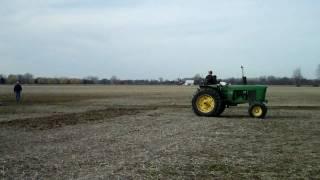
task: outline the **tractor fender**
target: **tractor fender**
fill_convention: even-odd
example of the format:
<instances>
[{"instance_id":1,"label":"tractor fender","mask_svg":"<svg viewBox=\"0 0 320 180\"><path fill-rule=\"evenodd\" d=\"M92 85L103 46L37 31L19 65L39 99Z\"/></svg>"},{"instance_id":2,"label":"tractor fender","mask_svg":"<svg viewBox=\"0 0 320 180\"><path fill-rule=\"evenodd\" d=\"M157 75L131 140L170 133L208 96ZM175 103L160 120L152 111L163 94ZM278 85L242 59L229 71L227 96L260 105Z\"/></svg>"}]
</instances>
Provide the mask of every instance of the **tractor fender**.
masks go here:
<instances>
[{"instance_id":1,"label":"tractor fender","mask_svg":"<svg viewBox=\"0 0 320 180\"><path fill-rule=\"evenodd\" d=\"M218 92L221 97L222 97L221 89L220 85L216 84L218 85L200 85L197 91L198 92L204 89L205 90L214 90Z\"/></svg>"},{"instance_id":2,"label":"tractor fender","mask_svg":"<svg viewBox=\"0 0 320 180\"><path fill-rule=\"evenodd\" d=\"M199 89L216 89L220 90L220 89L219 85L201 85L200 84Z\"/></svg>"}]
</instances>

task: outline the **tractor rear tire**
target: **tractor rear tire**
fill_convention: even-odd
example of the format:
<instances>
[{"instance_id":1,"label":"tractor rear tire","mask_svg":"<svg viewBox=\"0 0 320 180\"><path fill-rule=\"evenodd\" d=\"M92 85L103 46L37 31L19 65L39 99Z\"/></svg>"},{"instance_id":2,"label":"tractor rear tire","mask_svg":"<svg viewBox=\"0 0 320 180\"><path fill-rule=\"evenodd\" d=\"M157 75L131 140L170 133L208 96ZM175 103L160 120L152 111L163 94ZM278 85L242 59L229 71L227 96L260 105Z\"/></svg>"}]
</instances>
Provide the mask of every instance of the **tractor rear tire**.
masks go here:
<instances>
[{"instance_id":1,"label":"tractor rear tire","mask_svg":"<svg viewBox=\"0 0 320 180\"><path fill-rule=\"evenodd\" d=\"M268 110L265 104L261 103L255 103L251 105L250 106L248 111L250 116L254 118L259 118L263 119L266 115L267 114L267 110Z\"/></svg>"},{"instance_id":2,"label":"tractor rear tire","mask_svg":"<svg viewBox=\"0 0 320 180\"><path fill-rule=\"evenodd\" d=\"M226 107L225 103L222 103L218 114L219 116L223 113L226 108Z\"/></svg>"},{"instance_id":3,"label":"tractor rear tire","mask_svg":"<svg viewBox=\"0 0 320 180\"><path fill-rule=\"evenodd\" d=\"M218 91L214 89L201 89L195 94L192 100L192 107L194 112L199 116L208 116L206 117L215 116L219 116L221 113L222 100L220 95Z\"/></svg>"}]
</instances>

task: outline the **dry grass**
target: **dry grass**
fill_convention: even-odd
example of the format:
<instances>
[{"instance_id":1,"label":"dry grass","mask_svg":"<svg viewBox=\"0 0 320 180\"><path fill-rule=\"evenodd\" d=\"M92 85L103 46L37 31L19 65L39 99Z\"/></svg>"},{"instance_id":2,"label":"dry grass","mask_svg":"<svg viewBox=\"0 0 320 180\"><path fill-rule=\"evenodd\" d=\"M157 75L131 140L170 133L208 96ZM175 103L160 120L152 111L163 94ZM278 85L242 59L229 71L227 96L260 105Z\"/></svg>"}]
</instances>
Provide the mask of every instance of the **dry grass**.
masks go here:
<instances>
[{"instance_id":1,"label":"dry grass","mask_svg":"<svg viewBox=\"0 0 320 180\"><path fill-rule=\"evenodd\" d=\"M0 177L4 179L48 178L53 179L99 179L104 178L119 179L153 179L157 178L164 179L172 178L177 179L210 179L215 178L248 179L257 179L320 178L320 88L270 87L268 96L270 109L267 117L264 121L248 118L246 106L228 109L221 118L207 118L195 116L191 110L190 103L195 87L147 86L24 86L24 98L22 104L15 104L11 92L12 87L0 86L0 100L4 105L0 107Z\"/></svg>"}]
</instances>

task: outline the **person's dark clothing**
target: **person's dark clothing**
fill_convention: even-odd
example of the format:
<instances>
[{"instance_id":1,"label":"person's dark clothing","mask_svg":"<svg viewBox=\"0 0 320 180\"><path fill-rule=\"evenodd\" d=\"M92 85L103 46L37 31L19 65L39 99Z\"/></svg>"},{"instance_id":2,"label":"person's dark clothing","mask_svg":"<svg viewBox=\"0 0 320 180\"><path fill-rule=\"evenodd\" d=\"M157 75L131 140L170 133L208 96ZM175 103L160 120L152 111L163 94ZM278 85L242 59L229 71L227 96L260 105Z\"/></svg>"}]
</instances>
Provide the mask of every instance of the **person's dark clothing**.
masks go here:
<instances>
[{"instance_id":1,"label":"person's dark clothing","mask_svg":"<svg viewBox=\"0 0 320 180\"><path fill-rule=\"evenodd\" d=\"M22 88L20 84L16 84L14 87L14 91L15 93L23 91L22 90Z\"/></svg>"},{"instance_id":2,"label":"person's dark clothing","mask_svg":"<svg viewBox=\"0 0 320 180\"><path fill-rule=\"evenodd\" d=\"M211 74L207 75L205 79L205 83L208 85L213 84L218 84L217 79L218 78L214 75L209 75Z\"/></svg>"},{"instance_id":3,"label":"person's dark clothing","mask_svg":"<svg viewBox=\"0 0 320 180\"><path fill-rule=\"evenodd\" d=\"M20 102L21 96L21 94L22 88L20 84L16 84L14 87L14 91L16 96L16 102Z\"/></svg>"}]
</instances>

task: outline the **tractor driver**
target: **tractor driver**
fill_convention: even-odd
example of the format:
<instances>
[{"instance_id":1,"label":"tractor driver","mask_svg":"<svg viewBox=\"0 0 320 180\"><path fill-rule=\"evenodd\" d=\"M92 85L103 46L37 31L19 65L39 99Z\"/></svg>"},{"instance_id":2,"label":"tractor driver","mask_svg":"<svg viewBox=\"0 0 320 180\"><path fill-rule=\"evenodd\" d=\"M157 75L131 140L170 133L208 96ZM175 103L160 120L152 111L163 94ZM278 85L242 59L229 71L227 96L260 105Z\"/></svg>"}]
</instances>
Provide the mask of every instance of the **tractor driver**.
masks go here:
<instances>
[{"instance_id":1,"label":"tractor driver","mask_svg":"<svg viewBox=\"0 0 320 180\"><path fill-rule=\"evenodd\" d=\"M217 83L217 79L216 75L211 75L214 73L210 70L208 73L208 74L205 79L205 84L209 85L212 84L217 84L218 82Z\"/></svg>"}]
</instances>

